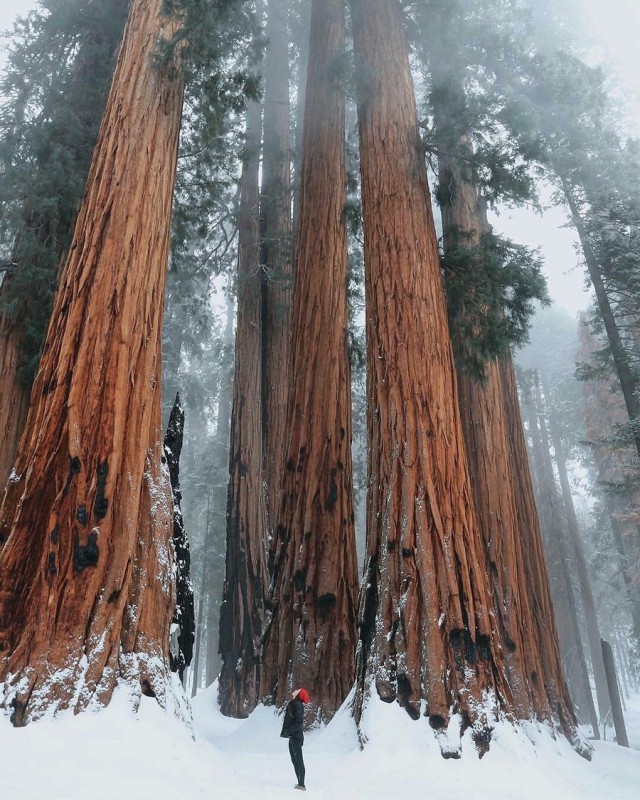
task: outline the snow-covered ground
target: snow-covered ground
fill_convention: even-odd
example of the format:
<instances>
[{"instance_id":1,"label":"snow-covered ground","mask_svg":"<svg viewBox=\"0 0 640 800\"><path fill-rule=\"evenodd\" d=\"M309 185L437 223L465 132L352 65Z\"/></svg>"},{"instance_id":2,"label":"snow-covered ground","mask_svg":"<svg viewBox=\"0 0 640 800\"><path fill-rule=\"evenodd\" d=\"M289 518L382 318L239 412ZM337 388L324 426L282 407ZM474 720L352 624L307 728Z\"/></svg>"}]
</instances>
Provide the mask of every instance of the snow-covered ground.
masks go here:
<instances>
[{"instance_id":1,"label":"snow-covered ground","mask_svg":"<svg viewBox=\"0 0 640 800\"><path fill-rule=\"evenodd\" d=\"M41 721L21 729L13 729L6 717L0 717L0 799L5 800L176 800L271 800L301 796L292 789L295 782L285 740L279 738L281 722L271 709L260 708L246 721L229 720L218 713L213 688L199 694L194 705L195 739L186 727L159 709L154 700L144 698L139 715L132 717L125 695L117 695L105 711ZM371 702L366 723L371 740L361 752L348 711L344 708L327 728L307 734L304 748L309 796L322 800L389 800L411 796L440 800L636 800L640 797L640 694L630 701L627 722L633 750L624 749L611 742L596 742L591 763L576 755L564 740L553 740L547 731L529 725L526 733L503 724L496 729L489 753L480 761L466 738L461 761L444 760L424 719L414 723L397 706Z\"/></svg>"}]
</instances>

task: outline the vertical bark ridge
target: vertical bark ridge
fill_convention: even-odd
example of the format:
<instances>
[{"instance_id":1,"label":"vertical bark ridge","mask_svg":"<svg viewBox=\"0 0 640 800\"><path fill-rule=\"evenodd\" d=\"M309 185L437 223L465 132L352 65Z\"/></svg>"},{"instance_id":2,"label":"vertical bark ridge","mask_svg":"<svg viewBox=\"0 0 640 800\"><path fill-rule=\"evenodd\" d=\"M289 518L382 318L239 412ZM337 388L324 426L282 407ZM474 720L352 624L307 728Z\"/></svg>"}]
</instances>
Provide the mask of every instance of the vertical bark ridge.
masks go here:
<instances>
[{"instance_id":1,"label":"vertical bark ridge","mask_svg":"<svg viewBox=\"0 0 640 800\"><path fill-rule=\"evenodd\" d=\"M554 716L558 720L565 735L579 751L588 754L576 734L576 718L562 667L548 571L541 528L536 504L532 473L530 467L513 362L511 358L504 358L499 361L503 398L506 415L511 472L514 477L514 493L516 504L518 535L521 545L533 625L531 636L535 645L535 651L528 663L528 676L533 686L543 688ZM539 666L535 668L535 653L539 653Z\"/></svg>"},{"instance_id":2,"label":"vertical bark ridge","mask_svg":"<svg viewBox=\"0 0 640 800\"><path fill-rule=\"evenodd\" d=\"M20 365L21 339L19 331L4 314L0 316L0 385L1 389L0 394L0 500L15 462L19 442L26 420L29 404L29 389L21 385L17 378ZM2 288L0 283L0 293Z\"/></svg>"}]
</instances>

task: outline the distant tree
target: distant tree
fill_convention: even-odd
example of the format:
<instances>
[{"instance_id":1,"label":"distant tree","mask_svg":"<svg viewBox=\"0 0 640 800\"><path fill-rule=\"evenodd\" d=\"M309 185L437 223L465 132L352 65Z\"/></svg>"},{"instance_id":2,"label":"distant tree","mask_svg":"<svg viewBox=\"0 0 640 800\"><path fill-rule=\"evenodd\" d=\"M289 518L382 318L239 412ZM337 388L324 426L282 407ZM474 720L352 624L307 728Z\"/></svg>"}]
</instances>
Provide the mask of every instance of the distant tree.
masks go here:
<instances>
[{"instance_id":1,"label":"distant tree","mask_svg":"<svg viewBox=\"0 0 640 800\"><path fill-rule=\"evenodd\" d=\"M617 386L612 384L611 369L597 375L592 372L583 375L582 394L583 405L582 414L585 424L585 439L589 446L597 471L596 489L600 494L610 528L609 533L612 538L604 547L609 552L613 549L623 580L626 597L632 621L632 636L637 659L640 652L640 552L638 546L638 527L640 523L640 495L637 488L638 462L634 447L629 445L626 437L619 435L620 427L624 428L626 411ZM601 348L601 343L591 334L584 320L580 327L580 359L582 364L588 363Z\"/></svg>"}]
</instances>

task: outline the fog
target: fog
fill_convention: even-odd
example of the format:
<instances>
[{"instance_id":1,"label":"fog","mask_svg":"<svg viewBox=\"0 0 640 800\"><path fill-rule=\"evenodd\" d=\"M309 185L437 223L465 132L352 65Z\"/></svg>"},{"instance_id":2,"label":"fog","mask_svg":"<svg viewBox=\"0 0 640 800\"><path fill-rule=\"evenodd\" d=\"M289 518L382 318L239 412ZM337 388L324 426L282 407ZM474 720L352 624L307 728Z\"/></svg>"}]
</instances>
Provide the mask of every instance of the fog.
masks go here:
<instances>
[{"instance_id":1,"label":"fog","mask_svg":"<svg viewBox=\"0 0 640 800\"><path fill-rule=\"evenodd\" d=\"M609 0L605 3L595 0L537 0L540 10L549 5L562 8L570 21L584 31L586 57L590 63L604 65L610 77L612 95L620 98L621 118L630 135L640 135L640 13L639 0ZM586 309L590 295L584 288L583 270L579 265L574 251L575 235L565 227L566 218L561 209L551 208L542 216L526 208L503 211L499 217L492 220L498 231L523 244L540 248L545 260L545 271L551 298L572 313ZM31 0L4 0L0 7L0 30L8 30L17 15L26 13L37 5Z\"/></svg>"}]
</instances>

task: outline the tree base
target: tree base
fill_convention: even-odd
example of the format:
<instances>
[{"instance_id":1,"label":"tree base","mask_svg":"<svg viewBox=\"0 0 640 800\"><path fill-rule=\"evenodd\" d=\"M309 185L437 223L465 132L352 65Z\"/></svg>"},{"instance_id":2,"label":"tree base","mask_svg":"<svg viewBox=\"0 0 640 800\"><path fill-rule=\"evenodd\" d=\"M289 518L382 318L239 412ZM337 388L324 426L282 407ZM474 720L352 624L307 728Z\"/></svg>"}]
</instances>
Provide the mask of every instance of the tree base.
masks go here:
<instances>
[{"instance_id":1,"label":"tree base","mask_svg":"<svg viewBox=\"0 0 640 800\"><path fill-rule=\"evenodd\" d=\"M192 728L192 710L177 674L171 672L168 664L161 656L136 653L120 653L116 669L106 666L99 681L95 683L89 679L90 670L86 657L66 668L52 672L46 668L28 667L17 673L9 674L4 683L0 683L0 708L9 714L11 723L17 728L46 717L51 718L63 713L79 713L83 711L97 711L107 706L116 691L126 691L132 713L137 713L142 696L152 697L169 713L174 715L188 726Z\"/></svg>"}]
</instances>

